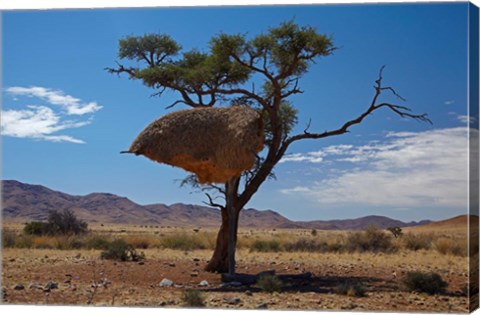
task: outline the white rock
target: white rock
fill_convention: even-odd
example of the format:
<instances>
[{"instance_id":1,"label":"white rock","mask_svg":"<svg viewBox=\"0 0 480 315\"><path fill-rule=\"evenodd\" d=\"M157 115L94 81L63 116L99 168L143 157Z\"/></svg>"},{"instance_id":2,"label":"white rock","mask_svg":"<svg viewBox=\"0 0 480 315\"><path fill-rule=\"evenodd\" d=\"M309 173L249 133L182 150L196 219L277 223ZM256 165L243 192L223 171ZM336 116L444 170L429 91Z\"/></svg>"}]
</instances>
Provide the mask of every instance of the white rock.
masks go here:
<instances>
[{"instance_id":1,"label":"white rock","mask_svg":"<svg viewBox=\"0 0 480 315\"><path fill-rule=\"evenodd\" d=\"M174 283L172 283L174 282L166 278L164 278L160 283L159 285L165 287L169 287L173 286Z\"/></svg>"},{"instance_id":2,"label":"white rock","mask_svg":"<svg viewBox=\"0 0 480 315\"><path fill-rule=\"evenodd\" d=\"M200 282L199 285L199 286L204 287L209 286L209 283L205 280L204 280Z\"/></svg>"}]
</instances>

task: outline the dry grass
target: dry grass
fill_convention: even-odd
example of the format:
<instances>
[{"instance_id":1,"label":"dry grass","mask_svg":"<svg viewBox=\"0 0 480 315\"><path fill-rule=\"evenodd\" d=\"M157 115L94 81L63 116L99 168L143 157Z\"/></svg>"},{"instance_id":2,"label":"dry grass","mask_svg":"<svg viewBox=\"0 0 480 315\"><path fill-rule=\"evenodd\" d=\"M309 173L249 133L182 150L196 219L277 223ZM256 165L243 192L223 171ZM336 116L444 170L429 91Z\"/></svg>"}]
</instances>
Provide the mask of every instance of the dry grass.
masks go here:
<instances>
[{"instance_id":1,"label":"dry grass","mask_svg":"<svg viewBox=\"0 0 480 315\"><path fill-rule=\"evenodd\" d=\"M449 233L442 230L426 232L422 229L410 230L395 240L387 231L377 230L371 230L353 232L345 231L326 231L318 230L314 236L309 229L300 230L290 229L256 229L240 228L238 234L237 249L258 252L291 252L320 253L340 253L356 251L391 253L397 251L403 252L416 251L431 251L450 256L467 256L467 244L466 229L464 233L457 231ZM48 249L103 249L105 244L115 239L121 239L138 249L151 249L155 248L188 251L205 249L210 251L214 249L218 230L214 228L206 228L196 229L189 227L163 227L155 225L90 225L91 230L89 234L80 236L39 236L23 235L22 230L24 225L16 223L4 225L4 247Z\"/></svg>"}]
</instances>

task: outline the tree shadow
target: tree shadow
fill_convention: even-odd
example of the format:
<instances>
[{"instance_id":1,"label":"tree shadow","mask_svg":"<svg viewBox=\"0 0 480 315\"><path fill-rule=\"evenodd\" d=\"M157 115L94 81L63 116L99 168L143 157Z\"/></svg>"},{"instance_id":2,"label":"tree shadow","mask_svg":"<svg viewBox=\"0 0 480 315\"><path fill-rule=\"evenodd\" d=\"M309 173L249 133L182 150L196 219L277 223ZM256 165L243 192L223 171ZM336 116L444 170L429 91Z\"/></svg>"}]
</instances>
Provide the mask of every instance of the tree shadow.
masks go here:
<instances>
[{"instance_id":1,"label":"tree shadow","mask_svg":"<svg viewBox=\"0 0 480 315\"><path fill-rule=\"evenodd\" d=\"M279 292L285 293L288 292L300 292L304 293L308 292L319 293L334 293L338 286L348 284L359 284L365 287L368 292L393 291L398 291L398 284L394 281L390 281L376 277L358 276L319 276L311 275L310 277L300 278L296 278L297 274L276 274L276 276L282 280L282 285ZM248 278L250 280L238 286L230 286L226 285L214 288L204 289L205 292L244 292L248 291L252 292L261 292L262 290L256 286L250 279L256 277L256 275L247 275L243 274L238 276Z\"/></svg>"}]
</instances>

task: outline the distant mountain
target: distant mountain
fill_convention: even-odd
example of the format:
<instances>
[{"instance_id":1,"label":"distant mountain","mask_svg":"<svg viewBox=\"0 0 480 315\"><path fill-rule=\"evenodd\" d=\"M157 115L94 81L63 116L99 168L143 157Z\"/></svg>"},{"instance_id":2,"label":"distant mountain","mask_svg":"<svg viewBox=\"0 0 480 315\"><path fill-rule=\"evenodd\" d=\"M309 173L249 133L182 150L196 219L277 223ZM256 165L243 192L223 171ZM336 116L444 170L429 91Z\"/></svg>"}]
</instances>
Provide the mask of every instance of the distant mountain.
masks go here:
<instances>
[{"instance_id":1,"label":"distant mountain","mask_svg":"<svg viewBox=\"0 0 480 315\"><path fill-rule=\"evenodd\" d=\"M2 208L4 220L8 220L24 222L34 220L46 220L49 210L62 210L67 209L73 211L75 215L89 223L140 224L167 226L219 227L221 220L221 215L218 209L203 206L178 203L169 206L164 204L140 205L126 198L107 193L93 193L83 196L75 196L52 190L40 185L31 185L12 180L2 180ZM382 216L369 216L356 219L321 221L292 221L271 210L244 209L240 215L240 226L244 227L267 228L293 228L339 230L358 230L373 225L383 228L394 226L404 227L432 223L428 220L407 223Z\"/></svg>"}]
</instances>

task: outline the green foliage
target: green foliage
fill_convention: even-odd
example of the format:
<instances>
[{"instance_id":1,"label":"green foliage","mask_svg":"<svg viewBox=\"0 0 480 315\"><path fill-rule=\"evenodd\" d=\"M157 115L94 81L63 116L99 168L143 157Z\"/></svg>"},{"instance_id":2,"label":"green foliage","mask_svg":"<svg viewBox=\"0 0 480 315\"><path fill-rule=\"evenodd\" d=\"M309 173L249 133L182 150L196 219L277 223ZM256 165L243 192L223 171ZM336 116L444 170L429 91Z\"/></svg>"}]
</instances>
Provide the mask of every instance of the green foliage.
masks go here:
<instances>
[{"instance_id":1,"label":"green foliage","mask_svg":"<svg viewBox=\"0 0 480 315\"><path fill-rule=\"evenodd\" d=\"M148 34L141 37L127 36L126 38L119 40L119 57L138 61L145 61L154 65L165 61L166 58L175 55L181 48L170 36L162 34L163 35L153 34Z\"/></svg>"},{"instance_id":2,"label":"green foliage","mask_svg":"<svg viewBox=\"0 0 480 315\"><path fill-rule=\"evenodd\" d=\"M262 291L271 293L280 291L280 290L282 286L282 282L277 276L269 274L265 274L260 276L256 283L256 286L260 288Z\"/></svg>"},{"instance_id":3,"label":"green foliage","mask_svg":"<svg viewBox=\"0 0 480 315\"><path fill-rule=\"evenodd\" d=\"M101 259L115 260L122 261L126 261L130 260L135 261L143 260L145 258L143 253L137 254L133 246L125 242L124 240L118 239L110 243L106 249L106 250L101 252Z\"/></svg>"},{"instance_id":4,"label":"green foliage","mask_svg":"<svg viewBox=\"0 0 480 315\"><path fill-rule=\"evenodd\" d=\"M281 245L279 241L275 240L255 240L252 244L250 249L251 251L264 252L278 252L282 250Z\"/></svg>"},{"instance_id":5,"label":"green foliage","mask_svg":"<svg viewBox=\"0 0 480 315\"><path fill-rule=\"evenodd\" d=\"M312 229L311 231L311 235L314 236L318 235L317 234L317 230L316 229Z\"/></svg>"},{"instance_id":6,"label":"green foliage","mask_svg":"<svg viewBox=\"0 0 480 315\"><path fill-rule=\"evenodd\" d=\"M335 289L335 293L352 297L362 297L366 296L366 292L365 287L358 283L351 284L349 283L343 283L345 284L338 285Z\"/></svg>"},{"instance_id":7,"label":"green foliage","mask_svg":"<svg viewBox=\"0 0 480 315\"><path fill-rule=\"evenodd\" d=\"M25 224L25 226L23 230L25 234L32 235L44 235L48 233L48 229L49 225L45 222L33 221Z\"/></svg>"},{"instance_id":8,"label":"green foliage","mask_svg":"<svg viewBox=\"0 0 480 315\"><path fill-rule=\"evenodd\" d=\"M381 230L373 226L369 226L365 231L353 233L348 236L346 246L348 250L353 251L357 251L362 252L366 251L379 252L393 252L397 250L396 246L393 244L392 239L389 235L387 235Z\"/></svg>"},{"instance_id":9,"label":"green foliage","mask_svg":"<svg viewBox=\"0 0 480 315\"><path fill-rule=\"evenodd\" d=\"M197 290L188 289L183 291L182 296L183 303L185 306L194 307L203 307L205 306L204 297L202 292L198 290Z\"/></svg>"},{"instance_id":10,"label":"green foliage","mask_svg":"<svg viewBox=\"0 0 480 315\"><path fill-rule=\"evenodd\" d=\"M396 238L400 237L403 233L401 228L399 227L390 227L386 229L391 232L394 237Z\"/></svg>"},{"instance_id":11,"label":"green foliage","mask_svg":"<svg viewBox=\"0 0 480 315\"><path fill-rule=\"evenodd\" d=\"M82 234L87 232L87 223L77 218L72 211L68 210L64 210L63 212L59 212L54 210L49 212L47 225L45 226L46 230L46 234L53 235L61 235Z\"/></svg>"},{"instance_id":12,"label":"green foliage","mask_svg":"<svg viewBox=\"0 0 480 315\"><path fill-rule=\"evenodd\" d=\"M444 281L439 274L431 272L432 273L414 272L408 272L402 279L403 284L410 290L414 291L423 292L427 293L431 295L438 293L443 293L448 285L448 283Z\"/></svg>"}]
</instances>

